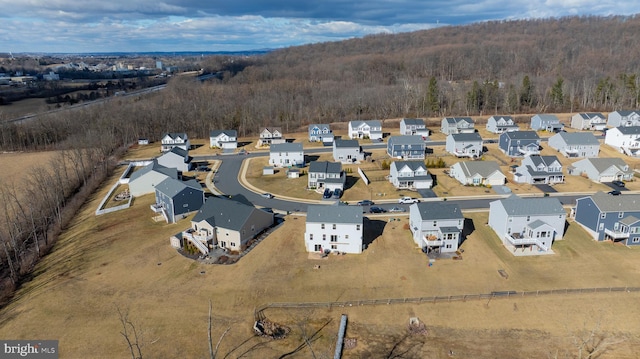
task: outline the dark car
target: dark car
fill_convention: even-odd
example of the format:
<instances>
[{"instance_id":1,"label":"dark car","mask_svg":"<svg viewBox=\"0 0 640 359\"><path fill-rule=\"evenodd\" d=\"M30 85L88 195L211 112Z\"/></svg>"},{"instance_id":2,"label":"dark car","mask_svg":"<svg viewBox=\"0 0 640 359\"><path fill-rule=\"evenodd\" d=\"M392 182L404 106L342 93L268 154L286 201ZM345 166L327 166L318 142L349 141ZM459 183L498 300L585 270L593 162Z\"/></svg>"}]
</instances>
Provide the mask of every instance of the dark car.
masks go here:
<instances>
[{"instance_id":1,"label":"dark car","mask_svg":"<svg viewBox=\"0 0 640 359\"><path fill-rule=\"evenodd\" d=\"M333 198L338 199L342 196L342 190L338 188L336 188L333 193Z\"/></svg>"},{"instance_id":2,"label":"dark car","mask_svg":"<svg viewBox=\"0 0 640 359\"><path fill-rule=\"evenodd\" d=\"M361 206L372 205L374 204L374 202L370 200L362 200L358 202L357 201L357 205Z\"/></svg>"},{"instance_id":3,"label":"dark car","mask_svg":"<svg viewBox=\"0 0 640 359\"><path fill-rule=\"evenodd\" d=\"M619 195L621 195L621 192L617 190L611 190L613 191L609 191L608 194L616 196Z\"/></svg>"},{"instance_id":4,"label":"dark car","mask_svg":"<svg viewBox=\"0 0 640 359\"><path fill-rule=\"evenodd\" d=\"M612 184L619 187L625 187L625 183L619 180L614 180L616 181L612 181Z\"/></svg>"},{"instance_id":5,"label":"dark car","mask_svg":"<svg viewBox=\"0 0 640 359\"><path fill-rule=\"evenodd\" d=\"M328 199L332 197L333 192L329 189L328 188L324 190L323 197L324 199Z\"/></svg>"},{"instance_id":6,"label":"dark car","mask_svg":"<svg viewBox=\"0 0 640 359\"><path fill-rule=\"evenodd\" d=\"M386 210L380 207L373 206L372 208L371 206L369 212L372 213L385 213L386 211Z\"/></svg>"}]
</instances>

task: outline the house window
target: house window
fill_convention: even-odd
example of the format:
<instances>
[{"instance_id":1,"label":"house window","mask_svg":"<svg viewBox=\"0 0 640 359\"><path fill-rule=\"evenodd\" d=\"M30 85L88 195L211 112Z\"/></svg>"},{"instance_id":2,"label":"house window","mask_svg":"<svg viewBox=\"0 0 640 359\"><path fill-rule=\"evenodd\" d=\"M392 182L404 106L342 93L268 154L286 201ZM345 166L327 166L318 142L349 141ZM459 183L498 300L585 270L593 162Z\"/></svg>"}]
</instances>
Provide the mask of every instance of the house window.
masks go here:
<instances>
[{"instance_id":1,"label":"house window","mask_svg":"<svg viewBox=\"0 0 640 359\"><path fill-rule=\"evenodd\" d=\"M323 229L324 231L325 227L325 224L323 224L325 223L321 224L321 229Z\"/></svg>"},{"instance_id":2,"label":"house window","mask_svg":"<svg viewBox=\"0 0 640 359\"><path fill-rule=\"evenodd\" d=\"M337 250L337 248L338 250L337 245L331 245L331 249L333 250Z\"/></svg>"},{"instance_id":3,"label":"house window","mask_svg":"<svg viewBox=\"0 0 640 359\"><path fill-rule=\"evenodd\" d=\"M349 239L349 235L347 235L349 234L345 235L345 239Z\"/></svg>"},{"instance_id":4,"label":"house window","mask_svg":"<svg viewBox=\"0 0 640 359\"><path fill-rule=\"evenodd\" d=\"M231 247L235 247L236 246L235 242L231 242L230 245Z\"/></svg>"},{"instance_id":5,"label":"house window","mask_svg":"<svg viewBox=\"0 0 640 359\"><path fill-rule=\"evenodd\" d=\"M323 241L326 240L326 234L323 234L322 237Z\"/></svg>"},{"instance_id":6,"label":"house window","mask_svg":"<svg viewBox=\"0 0 640 359\"><path fill-rule=\"evenodd\" d=\"M632 239L632 243L640 243L640 237L635 237Z\"/></svg>"},{"instance_id":7,"label":"house window","mask_svg":"<svg viewBox=\"0 0 640 359\"><path fill-rule=\"evenodd\" d=\"M336 224L333 224L332 227L333 230L337 229L336 228Z\"/></svg>"},{"instance_id":8,"label":"house window","mask_svg":"<svg viewBox=\"0 0 640 359\"><path fill-rule=\"evenodd\" d=\"M320 245L315 245L314 247L314 251L318 252L322 251L322 246Z\"/></svg>"},{"instance_id":9,"label":"house window","mask_svg":"<svg viewBox=\"0 0 640 359\"><path fill-rule=\"evenodd\" d=\"M606 212L605 214L604 212L600 214L600 218L603 219L607 218L606 217Z\"/></svg>"},{"instance_id":10,"label":"house window","mask_svg":"<svg viewBox=\"0 0 640 359\"><path fill-rule=\"evenodd\" d=\"M433 226L436 227L437 225L437 221L434 220L433 222Z\"/></svg>"},{"instance_id":11,"label":"house window","mask_svg":"<svg viewBox=\"0 0 640 359\"><path fill-rule=\"evenodd\" d=\"M452 247L452 245L451 244L447 244L446 247L447 249L451 249Z\"/></svg>"},{"instance_id":12,"label":"house window","mask_svg":"<svg viewBox=\"0 0 640 359\"><path fill-rule=\"evenodd\" d=\"M602 231L604 228L604 223L600 223L599 226L599 231Z\"/></svg>"},{"instance_id":13,"label":"house window","mask_svg":"<svg viewBox=\"0 0 640 359\"><path fill-rule=\"evenodd\" d=\"M312 232L309 236L309 238L312 242L313 238L313 234Z\"/></svg>"},{"instance_id":14,"label":"house window","mask_svg":"<svg viewBox=\"0 0 640 359\"><path fill-rule=\"evenodd\" d=\"M618 218L623 218L623 216L624 212L619 212L618 214Z\"/></svg>"},{"instance_id":15,"label":"house window","mask_svg":"<svg viewBox=\"0 0 640 359\"><path fill-rule=\"evenodd\" d=\"M358 223L356 226L356 230L360 230L360 226Z\"/></svg>"},{"instance_id":16,"label":"house window","mask_svg":"<svg viewBox=\"0 0 640 359\"><path fill-rule=\"evenodd\" d=\"M526 220L527 222L530 221L530 216L527 216Z\"/></svg>"},{"instance_id":17,"label":"house window","mask_svg":"<svg viewBox=\"0 0 640 359\"><path fill-rule=\"evenodd\" d=\"M337 235L331 235L330 241L333 242L337 242L337 237L338 239Z\"/></svg>"}]
</instances>

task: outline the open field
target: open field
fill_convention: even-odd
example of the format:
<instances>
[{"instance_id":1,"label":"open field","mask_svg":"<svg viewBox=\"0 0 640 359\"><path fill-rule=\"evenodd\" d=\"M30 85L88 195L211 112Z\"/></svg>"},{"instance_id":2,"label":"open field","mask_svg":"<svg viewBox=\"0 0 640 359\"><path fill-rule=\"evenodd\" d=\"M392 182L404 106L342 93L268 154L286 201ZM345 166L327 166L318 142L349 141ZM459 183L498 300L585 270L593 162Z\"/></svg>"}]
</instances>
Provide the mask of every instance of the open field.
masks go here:
<instances>
[{"instance_id":1,"label":"open field","mask_svg":"<svg viewBox=\"0 0 640 359\"><path fill-rule=\"evenodd\" d=\"M18 183L22 180L24 175L29 173L29 170L48 165L53 157L58 153L55 151L49 151L47 152L22 152L0 153L0 165L3 170L0 173L0 183Z\"/></svg>"},{"instance_id":2,"label":"open field","mask_svg":"<svg viewBox=\"0 0 640 359\"><path fill-rule=\"evenodd\" d=\"M129 311L129 318L145 332L143 352L148 357L207 357L207 316L209 299L213 302L214 342L229 325L231 329L220 347L223 354L247 339L247 343L228 357L237 357L254 344L263 343L244 357L276 357L301 345L302 332L311 333L330 320L313 346L316 353L331 353L341 313L350 314L347 337L359 339L357 347L344 352L344 358L381 357L405 331L409 316L417 316L426 323L429 331L425 339L408 338L417 357L445 357L450 349L460 357L494 358L499 357L545 357L557 348L561 358L568 351L574 353L572 339L580 330L597 328L602 335L622 341L601 358L631 357L640 350L640 321L627 319L640 317L637 292L499 299L450 303L434 303L306 310L265 310L266 317L292 328L291 336L281 341L266 341L252 336L253 310L270 302L307 302L459 295L497 291L619 286L640 286L640 254L639 250L590 240L579 226L571 224L564 240L554 244L555 255L516 258L506 251L486 225L487 213L468 213L476 228L462 245L464 260L438 260L432 268L410 238L406 217L389 223L386 217L376 217L366 222L366 240L374 240L362 255L331 256L322 260L310 259L303 246L304 217L287 217L284 225L241 260L232 266L202 265L180 256L168 245L169 236L189 226L186 219L175 225L152 222L149 208L154 196L137 197L131 209L97 217L92 214L107 188L95 194L50 253L36 268L34 278L20 289L14 301L0 312L0 337L20 339L35 338L60 339L61 357L111 358L128 356L116 308ZM294 357L307 358L311 353L305 348ZM510 276L505 280L498 273L501 268Z\"/></svg>"}]
</instances>

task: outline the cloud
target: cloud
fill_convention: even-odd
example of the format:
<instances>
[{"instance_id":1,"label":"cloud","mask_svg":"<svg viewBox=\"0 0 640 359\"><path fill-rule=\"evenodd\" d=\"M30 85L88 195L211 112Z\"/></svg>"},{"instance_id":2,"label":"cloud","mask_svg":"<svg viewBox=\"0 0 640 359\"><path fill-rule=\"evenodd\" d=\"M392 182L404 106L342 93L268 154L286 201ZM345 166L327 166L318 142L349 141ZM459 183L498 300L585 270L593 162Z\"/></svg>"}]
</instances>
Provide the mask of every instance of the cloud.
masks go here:
<instances>
[{"instance_id":1,"label":"cloud","mask_svg":"<svg viewBox=\"0 0 640 359\"><path fill-rule=\"evenodd\" d=\"M0 0L0 8L12 10L0 15L0 48L16 52L89 52L138 51L191 51L246 50L260 48L273 48L358 37L375 33L392 33L431 28L439 24L461 24L489 20L517 19L589 14L594 15L631 14L640 12L640 3L630 2L621 4L608 0L482 0L478 1L458 0L374 0L364 1L342 0L326 0L321 2L293 0L233 0L229 1L173 0L72 0Z\"/></svg>"}]
</instances>

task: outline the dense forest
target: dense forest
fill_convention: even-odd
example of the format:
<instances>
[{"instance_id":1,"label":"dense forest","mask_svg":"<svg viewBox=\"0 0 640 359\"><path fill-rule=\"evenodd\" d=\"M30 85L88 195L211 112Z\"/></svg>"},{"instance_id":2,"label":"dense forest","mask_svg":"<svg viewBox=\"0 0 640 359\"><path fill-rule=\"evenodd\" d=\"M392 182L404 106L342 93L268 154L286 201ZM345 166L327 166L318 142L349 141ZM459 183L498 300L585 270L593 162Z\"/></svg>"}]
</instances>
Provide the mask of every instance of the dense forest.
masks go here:
<instances>
[{"instance_id":1,"label":"dense forest","mask_svg":"<svg viewBox=\"0 0 640 359\"><path fill-rule=\"evenodd\" d=\"M166 131L187 132L191 138L206 138L212 129L237 129L240 136L255 135L261 125L282 126L285 132L298 131L310 123L332 123L360 119L383 119L405 117L434 117L466 115L520 114L550 112L606 111L638 108L640 85L640 16L613 16L609 17L571 17L556 19L488 22L392 35L372 35L364 38L287 48L256 56L211 56L204 63L206 70L223 75L204 82L184 77L174 77L165 90L135 99L115 98L105 103L76 110L60 112L25 123L6 123L0 111L0 151L65 150L54 165L31 173L31 179L22 181L43 192L35 191L29 207L21 207L11 199L17 196L17 189L0 184L0 198L5 203L3 223L0 227L0 271L6 280L2 292L7 293L29 272L35 260L46 252L56 234L67 222L63 212L77 195L86 195L103 180L117 160L118 154L141 136L156 140ZM60 176L59 165L73 163L75 172Z\"/></svg>"}]
</instances>

